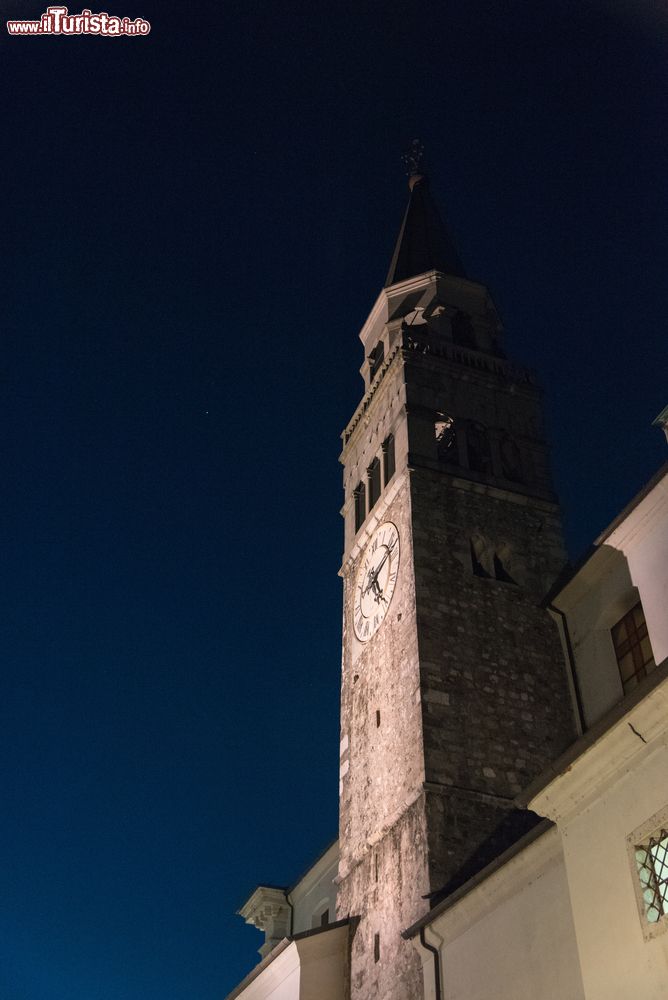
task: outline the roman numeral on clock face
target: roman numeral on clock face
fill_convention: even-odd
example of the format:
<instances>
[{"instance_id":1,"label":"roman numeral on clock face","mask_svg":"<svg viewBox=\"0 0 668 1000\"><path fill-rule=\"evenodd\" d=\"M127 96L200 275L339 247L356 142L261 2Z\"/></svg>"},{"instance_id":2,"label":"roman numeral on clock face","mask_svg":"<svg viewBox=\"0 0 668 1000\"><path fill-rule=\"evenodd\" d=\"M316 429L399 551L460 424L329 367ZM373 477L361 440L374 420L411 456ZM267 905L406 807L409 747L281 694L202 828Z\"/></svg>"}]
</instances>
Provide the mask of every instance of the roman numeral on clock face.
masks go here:
<instances>
[{"instance_id":1,"label":"roman numeral on clock face","mask_svg":"<svg viewBox=\"0 0 668 1000\"><path fill-rule=\"evenodd\" d=\"M387 614L397 584L400 553L399 534L395 525L391 522L387 521L376 529L361 557L355 580L355 595L353 605L353 629L358 640L365 643L370 640L381 626Z\"/></svg>"}]
</instances>

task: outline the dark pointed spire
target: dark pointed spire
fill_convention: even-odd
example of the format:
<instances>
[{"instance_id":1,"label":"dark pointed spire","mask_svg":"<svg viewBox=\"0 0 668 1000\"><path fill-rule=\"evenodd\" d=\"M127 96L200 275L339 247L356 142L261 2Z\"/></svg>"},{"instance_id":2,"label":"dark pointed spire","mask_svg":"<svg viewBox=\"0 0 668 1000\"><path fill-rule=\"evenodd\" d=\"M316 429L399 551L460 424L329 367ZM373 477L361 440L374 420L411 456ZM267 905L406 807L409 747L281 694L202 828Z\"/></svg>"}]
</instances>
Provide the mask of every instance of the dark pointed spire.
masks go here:
<instances>
[{"instance_id":1,"label":"dark pointed spire","mask_svg":"<svg viewBox=\"0 0 668 1000\"><path fill-rule=\"evenodd\" d=\"M409 179L410 197L390 266L385 287L431 270L437 270L450 275L466 277L463 266L449 236L430 193L428 179L424 170L422 142L415 139L403 157Z\"/></svg>"}]
</instances>

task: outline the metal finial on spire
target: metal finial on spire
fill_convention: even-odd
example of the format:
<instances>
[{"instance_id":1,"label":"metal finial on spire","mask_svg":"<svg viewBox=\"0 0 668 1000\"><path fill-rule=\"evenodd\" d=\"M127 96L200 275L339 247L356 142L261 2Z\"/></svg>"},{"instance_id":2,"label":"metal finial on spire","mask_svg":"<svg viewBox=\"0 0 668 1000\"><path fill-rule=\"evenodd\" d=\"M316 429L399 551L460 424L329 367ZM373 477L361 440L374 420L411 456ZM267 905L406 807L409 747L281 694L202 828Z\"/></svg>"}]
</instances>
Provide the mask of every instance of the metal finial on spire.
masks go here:
<instances>
[{"instance_id":1,"label":"metal finial on spire","mask_svg":"<svg viewBox=\"0 0 668 1000\"><path fill-rule=\"evenodd\" d=\"M466 277L464 269L431 195L424 160L424 148L420 139L414 139L402 157L408 175L409 201L391 262L386 282L387 287L431 271L437 271L450 276Z\"/></svg>"},{"instance_id":2,"label":"metal finial on spire","mask_svg":"<svg viewBox=\"0 0 668 1000\"><path fill-rule=\"evenodd\" d=\"M403 155L402 159L406 168L407 176L410 178L414 176L423 174L423 169L424 147L421 141L417 138L412 140L408 149Z\"/></svg>"}]
</instances>

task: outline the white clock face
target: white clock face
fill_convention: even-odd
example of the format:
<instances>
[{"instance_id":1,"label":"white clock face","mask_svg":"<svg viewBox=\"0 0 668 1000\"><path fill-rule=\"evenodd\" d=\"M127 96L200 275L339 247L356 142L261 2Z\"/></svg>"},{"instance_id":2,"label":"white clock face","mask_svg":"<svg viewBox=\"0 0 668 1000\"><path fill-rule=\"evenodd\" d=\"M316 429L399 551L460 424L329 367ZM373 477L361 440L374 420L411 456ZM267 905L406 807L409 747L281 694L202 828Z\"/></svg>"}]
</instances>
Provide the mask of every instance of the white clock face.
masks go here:
<instances>
[{"instance_id":1,"label":"white clock face","mask_svg":"<svg viewBox=\"0 0 668 1000\"><path fill-rule=\"evenodd\" d=\"M360 641L365 642L371 639L382 623L387 613L395 589L399 565L399 535L396 526L390 522L385 522L376 529L363 555L355 582L353 622L355 634Z\"/></svg>"}]
</instances>

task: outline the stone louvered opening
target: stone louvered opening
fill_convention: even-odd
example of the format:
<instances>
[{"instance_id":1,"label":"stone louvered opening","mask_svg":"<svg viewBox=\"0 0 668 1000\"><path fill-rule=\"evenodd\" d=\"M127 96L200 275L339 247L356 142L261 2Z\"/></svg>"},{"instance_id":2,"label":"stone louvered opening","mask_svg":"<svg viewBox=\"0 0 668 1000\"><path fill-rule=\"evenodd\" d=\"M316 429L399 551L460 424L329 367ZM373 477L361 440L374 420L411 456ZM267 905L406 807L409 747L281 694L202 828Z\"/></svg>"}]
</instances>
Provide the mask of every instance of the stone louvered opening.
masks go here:
<instances>
[{"instance_id":1,"label":"stone louvered opening","mask_svg":"<svg viewBox=\"0 0 668 1000\"><path fill-rule=\"evenodd\" d=\"M476 539L471 539L470 544L470 550L473 574L479 577L488 579L492 579L492 574L486 569L483 561L485 558L486 553L480 540Z\"/></svg>"},{"instance_id":2,"label":"stone louvered opening","mask_svg":"<svg viewBox=\"0 0 668 1000\"><path fill-rule=\"evenodd\" d=\"M524 479L522 467L521 455L520 450L516 442L506 434L500 442L500 447L501 469L503 477L510 481L521 483Z\"/></svg>"},{"instance_id":3,"label":"stone louvered opening","mask_svg":"<svg viewBox=\"0 0 668 1000\"><path fill-rule=\"evenodd\" d=\"M474 349L477 347L475 332L472 321L470 316L462 311L458 311L452 318L451 325L453 341L456 345Z\"/></svg>"},{"instance_id":4,"label":"stone louvered opening","mask_svg":"<svg viewBox=\"0 0 668 1000\"><path fill-rule=\"evenodd\" d=\"M470 552L473 574L481 578L494 579L500 582L517 585L517 582L510 573L509 568L512 557L511 547L505 541L495 547L490 541L480 534L476 534L470 540Z\"/></svg>"},{"instance_id":5,"label":"stone louvered opening","mask_svg":"<svg viewBox=\"0 0 668 1000\"><path fill-rule=\"evenodd\" d=\"M467 460L469 470L483 474L490 474L492 470L492 463L489 437L487 429L481 424L471 420L467 425L466 430Z\"/></svg>"}]
</instances>

